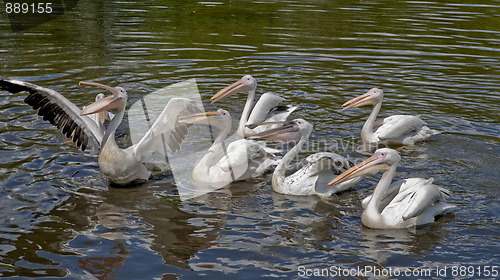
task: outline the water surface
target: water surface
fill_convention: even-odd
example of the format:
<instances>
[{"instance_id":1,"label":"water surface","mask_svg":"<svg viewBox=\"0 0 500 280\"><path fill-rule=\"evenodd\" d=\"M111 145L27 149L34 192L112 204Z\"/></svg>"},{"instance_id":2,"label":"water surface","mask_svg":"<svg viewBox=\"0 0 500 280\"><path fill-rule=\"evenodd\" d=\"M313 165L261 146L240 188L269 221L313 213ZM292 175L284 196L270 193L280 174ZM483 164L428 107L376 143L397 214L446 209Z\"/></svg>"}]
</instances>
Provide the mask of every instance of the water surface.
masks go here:
<instances>
[{"instance_id":1,"label":"water surface","mask_svg":"<svg viewBox=\"0 0 500 280\"><path fill-rule=\"evenodd\" d=\"M346 268L427 269L446 268L451 277L451 266L495 266L499 260L499 236L500 96L499 1L490 1L486 4L459 4L452 1L401 1L389 4L384 1L227 1L222 2L170 1L108 1L101 3L81 0L75 8L58 19L21 33L11 33L6 15L0 15L0 77L20 79L57 90L79 106L89 103L98 90L78 86L78 81L91 80L128 89L130 105L146 94L174 83L195 78L206 110L225 109L238 118L246 99L243 95L212 105L208 99L218 90L246 74L252 74L258 81L258 94L269 91L281 94L288 102L302 106L291 117L306 119L314 124L313 145L302 156L325 148L358 161L364 157L353 152L369 108L341 111L341 104L375 86L384 89L386 98L380 116L396 114L419 114L432 128L444 132L428 141L402 151L403 159L396 177L433 177L437 184L454 192L449 201L458 206L430 225L408 230L370 230L361 225L361 199L370 194L380 175L366 178L353 190L325 200L315 197L299 197L280 195L271 191L270 176L232 184L218 191L188 200L180 200L172 174L167 173L146 184L131 188L110 188L99 173L96 158L65 143L54 127L39 118L23 101L26 94L0 93L0 196L0 276L27 277L110 279L192 278L197 276L253 278L257 277L298 278L303 269ZM119 128L118 144L129 145L127 122Z\"/></svg>"}]
</instances>

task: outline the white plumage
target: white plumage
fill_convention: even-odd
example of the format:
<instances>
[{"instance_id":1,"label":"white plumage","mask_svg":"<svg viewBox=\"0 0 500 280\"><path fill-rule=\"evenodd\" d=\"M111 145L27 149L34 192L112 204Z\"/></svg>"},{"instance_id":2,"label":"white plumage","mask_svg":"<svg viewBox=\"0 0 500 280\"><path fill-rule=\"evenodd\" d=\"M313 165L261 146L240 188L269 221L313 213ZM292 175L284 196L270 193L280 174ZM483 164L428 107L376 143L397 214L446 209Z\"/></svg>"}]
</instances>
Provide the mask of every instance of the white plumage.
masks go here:
<instances>
[{"instance_id":1,"label":"white plumage","mask_svg":"<svg viewBox=\"0 0 500 280\"><path fill-rule=\"evenodd\" d=\"M376 118L381 108L383 99L383 90L376 88L372 88L365 94L350 100L342 105L345 109L367 105L373 105L373 110L363 126L361 133L361 137L363 142L364 150L370 150L369 146L374 146L379 143L384 144L390 144L413 145L417 142L425 139L438 132L427 127L425 122L418 116L406 115L394 115L386 118L381 121L376 121Z\"/></svg>"},{"instance_id":2,"label":"white plumage","mask_svg":"<svg viewBox=\"0 0 500 280\"><path fill-rule=\"evenodd\" d=\"M336 176L350 167L353 163L342 157L334 153L328 152L321 152L313 154L307 157L306 160L298 165L291 165L292 161L299 153L312 131L313 127L310 123L302 119L296 119L278 128L263 132L250 137L252 139L262 139L269 140L280 139L282 134L292 135L297 133L300 134L300 139L296 144L282 159L277 166L273 174L272 181L273 190L279 193L291 195L311 195L328 196L351 188L361 178L356 178L338 185L334 188L327 188L326 184Z\"/></svg>"},{"instance_id":3,"label":"white plumage","mask_svg":"<svg viewBox=\"0 0 500 280\"><path fill-rule=\"evenodd\" d=\"M196 182L211 184L228 184L232 182L247 179L266 169L274 162L268 150L262 145L252 140L241 139L230 143L226 148L224 145L224 140L228 135L231 129L232 120L230 114L225 110L219 109L218 111L181 116L179 122L189 124L202 124L214 126L220 131L214 142L207 152L196 164L192 173L192 179Z\"/></svg>"},{"instance_id":4,"label":"white plumage","mask_svg":"<svg viewBox=\"0 0 500 280\"><path fill-rule=\"evenodd\" d=\"M401 158L398 152L392 149L386 148L382 148L377 150L371 157L346 171L330 182L328 185L331 186L362 175L379 171L384 171L384 172L372 195L363 200L362 204L365 209L362 215L362 224L371 228L406 228L434 222L435 216L441 214L444 210L455 207L445 202L446 198L450 196L450 192L433 184L433 179L412 178L408 179L400 180L391 184L393 178L399 162Z\"/></svg>"},{"instance_id":5,"label":"white plumage","mask_svg":"<svg viewBox=\"0 0 500 280\"><path fill-rule=\"evenodd\" d=\"M210 100L214 103L218 101L240 92L247 93L248 97L239 122L237 133L240 137L248 137L257 133L262 132L264 128L257 126L264 122L272 122L283 121L298 107L289 105L283 106L278 105L284 100L283 98L271 93L264 93L254 106L255 92L257 84L255 79L251 75L246 75L238 81L223 89L214 95Z\"/></svg>"},{"instance_id":6,"label":"white plumage","mask_svg":"<svg viewBox=\"0 0 500 280\"><path fill-rule=\"evenodd\" d=\"M84 151L89 143L95 152L99 152L98 162L102 174L112 183L123 185L129 184L135 181L141 181L149 179L149 173L143 163L143 158L145 154L152 151L155 142L162 141L173 151L178 150L182 141L187 133L186 125L178 123L178 116L181 114L198 112L199 110L191 100L183 98L172 98L167 104L159 117L139 143L124 149L119 148L114 138L116 130L123 119L127 97L126 91L120 87L111 87L97 83L85 82L79 83L96 86L112 91L112 96L105 97L98 95L95 102L81 110L75 105L56 91L25 82L13 80L0 80L0 88L13 92L26 91L30 93L24 101L37 110L40 115L57 127L78 146ZM116 109L117 113L113 117L105 130L97 113L103 113L110 109Z\"/></svg>"}]
</instances>

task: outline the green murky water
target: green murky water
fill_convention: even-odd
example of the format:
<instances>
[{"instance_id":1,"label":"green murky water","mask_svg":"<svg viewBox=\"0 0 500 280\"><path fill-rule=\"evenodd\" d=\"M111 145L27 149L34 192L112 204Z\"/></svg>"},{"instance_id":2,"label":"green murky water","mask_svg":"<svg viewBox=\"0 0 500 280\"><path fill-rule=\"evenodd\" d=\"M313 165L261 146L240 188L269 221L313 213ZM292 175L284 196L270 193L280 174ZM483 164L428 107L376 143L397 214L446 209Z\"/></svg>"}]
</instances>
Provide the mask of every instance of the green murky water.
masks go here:
<instances>
[{"instance_id":1,"label":"green murky water","mask_svg":"<svg viewBox=\"0 0 500 280\"><path fill-rule=\"evenodd\" d=\"M381 116L396 114L420 114L430 127L444 132L430 141L404 151L398 177L434 177L435 183L454 192L450 202L458 206L433 224L414 230L370 230L361 225L361 199L370 193L379 176L366 177L354 190L325 201L315 197L295 197L280 195L271 191L270 176L233 184L216 192L185 201L179 199L173 177L167 174L156 181L126 189L108 187L99 173L96 158L63 143L55 128L42 120L22 101L26 93L12 94L0 91L0 178L0 276L116 279L191 278L196 276L253 278L258 277L299 277L308 269L352 268L421 269L447 268L447 278L452 276L452 266L473 266L480 269L498 264L499 233L500 97L500 1L489 1L485 4L459 4L452 1L308 1L229 1L225 2L167 1L110 1L99 3L81 0L74 9L57 19L20 33L12 33L6 14L0 12L0 77L21 79L55 89L80 106L92 101L95 91L77 86L80 80L93 80L127 89L131 103L154 90L195 77L207 111L222 107L238 117L247 97L239 96L212 106L208 100L216 91L248 73L258 80L258 94L269 91L281 94L288 102L302 105L291 117L308 119L316 128L310 139L339 153L358 159L363 158L341 144L359 141L359 132L367 114L366 109L340 111L341 104L375 86L384 89L386 96ZM119 128L119 144L129 145L126 123Z\"/></svg>"}]
</instances>

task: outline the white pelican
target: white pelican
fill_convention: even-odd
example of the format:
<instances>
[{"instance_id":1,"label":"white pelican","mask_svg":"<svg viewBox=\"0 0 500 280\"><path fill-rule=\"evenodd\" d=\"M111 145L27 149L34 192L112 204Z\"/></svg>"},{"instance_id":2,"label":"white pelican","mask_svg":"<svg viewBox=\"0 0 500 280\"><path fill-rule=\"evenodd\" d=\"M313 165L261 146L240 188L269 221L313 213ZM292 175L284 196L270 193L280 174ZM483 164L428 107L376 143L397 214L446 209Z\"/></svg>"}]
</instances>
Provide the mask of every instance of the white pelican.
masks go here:
<instances>
[{"instance_id":1,"label":"white pelican","mask_svg":"<svg viewBox=\"0 0 500 280\"><path fill-rule=\"evenodd\" d=\"M309 195L330 196L334 193L342 192L352 187L361 178L357 178L338 185L334 188L327 188L326 184L336 176L355 164L342 157L334 153L328 152L321 152L310 155L306 158L306 162L301 164L292 166L291 162L299 153L312 131L313 127L310 123L302 119L296 119L281 127L256 134L248 139L277 140L283 140L285 135L292 139L297 137L295 134L300 134L300 139L293 148L289 150L276 167L272 177L272 184L273 190L279 193L290 195ZM293 174L286 176L291 170Z\"/></svg>"},{"instance_id":2,"label":"white pelican","mask_svg":"<svg viewBox=\"0 0 500 280\"><path fill-rule=\"evenodd\" d=\"M104 135L106 129L104 126L104 122L107 120L111 120L114 116L115 115L107 111L106 111L95 114L87 115L97 124L99 131L100 129ZM105 98L105 96L103 93L99 93L96 97L95 101L99 101L101 99ZM85 105L82 109L82 110L85 109Z\"/></svg>"},{"instance_id":3,"label":"white pelican","mask_svg":"<svg viewBox=\"0 0 500 280\"><path fill-rule=\"evenodd\" d=\"M151 146L162 140L167 143L172 151L176 151L187 133L187 126L177 121L180 114L187 113L200 112L189 99L179 98L172 98L166 106L160 116L151 127L144 137L136 144L125 149L120 149L114 139L115 131L122 120L127 99L127 95L124 89L119 87L115 88L96 83L86 82L79 82L83 84L97 86L111 91L113 95L108 97L96 98L97 101L81 110L59 93L51 89L40 87L36 85L21 81L0 79L0 88L15 93L26 90L30 94L25 98L25 102L37 110L39 115L57 127L80 148L84 151L90 142L95 151L100 151L98 159L100 169L105 177L111 182L115 184L125 185L137 181L148 179L149 173L142 162L142 158L146 153L151 152ZM99 126L100 121L96 121L86 115L102 112L113 108L117 109L117 114L113 117L106 130Z\"/></svg>"},{"instance_id":4,"label":"white pelican","mask_svg":"<svg viewBox=\"0 0 500 280\"><path fill-rule=\"evenodd\" d=\"M262 172L274 162L270 157L268 152L262 145L255 141L251 140L241 139L230 143L225 150L224 144L224 140L228 135L231 129L232 120L230 114L225 110L219 109L218 111L179 116L179 122L187 124L202 124L214 126L220 131L214 142L205 155L195 166L192 175L193 181L210 184L214 183L219 184L228 184L232 182L247 179L251 177L256 173Z\"/></svg>"},{"instance_id":5,"label":"white pelican","mask_svg":"<svg viewBox=\"0 0 500 280\"><path fill-rule=\"evenodd\" d=\"M448 191L432 184L433 179L414 178L401 180L391 184L401 157L397 151L389 148L382 148L375 151L375 153L369 158L346 171L330 182L327 186L331 186L362 175L379 171L384 171L382 177L372 193L374 194L363 202L365 209L362 215L362 222L365 227L382 229L389 228L406 228L429 223L432 223L437 215L441 214L444 210L455 207L445 202L446 198L452 194Z\"/></svg>"},{"instance_id":6,"label":"white pelican","mask_svg":"<svg viewBox=\"0 0 500 280\"><path fill-rule=\"evenodd\" d=\"M242 137L248 137L264 130L256 125L265 122L273 122L284 121L298 106L278 106L279 103L285 99L283 98L271 93L267 93L263 94L257 103L253 106L257 84L256 80L250 75L245 75L240 80L221 90L210 99L212 103L214 103L237 93L243 92L248 94L247 100L242 113L237 130L237 134Z\"/></svg>"},{"instance_id":7,"label":"white pelican","mask_svg":"<svg viewBox=\"0 0 500 280\"><path fill-rule=\"evenodd\" d=\"M343 110L366 105L373 105L373 110L363 126L361 133L361 137L363 142L364 150L369 150L369 146L379 143L384 144L392 144L413 145L417 142L427 139L431 135L438 133L437 131L429 129L426 124L419 116L405 115L394 115L386 118L382 121L375 121L378 114L381 108L383 99L383 90L376 88L372 88L367 93L352 99L343 104Z\"/></svg>"}]
</instances>

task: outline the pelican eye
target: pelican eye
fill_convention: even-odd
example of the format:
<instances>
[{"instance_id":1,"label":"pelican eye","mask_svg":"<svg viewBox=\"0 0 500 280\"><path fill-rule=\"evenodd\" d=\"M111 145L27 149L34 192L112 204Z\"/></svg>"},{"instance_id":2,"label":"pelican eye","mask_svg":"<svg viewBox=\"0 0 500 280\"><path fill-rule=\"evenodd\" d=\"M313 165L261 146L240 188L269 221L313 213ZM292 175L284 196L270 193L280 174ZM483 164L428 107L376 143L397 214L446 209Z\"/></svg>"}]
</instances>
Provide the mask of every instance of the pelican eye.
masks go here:
<instances>
[{"instance_id":1,"label":"pelican eye","mask_svg":"<svg viewBox=\"0 0 500 280\"><path fill-rule=\"evenodd\" d=\"M337 167L341 167L342 166L342 162L339 160L335 160L335 164Z\"/></svg>"}]
</instances>

